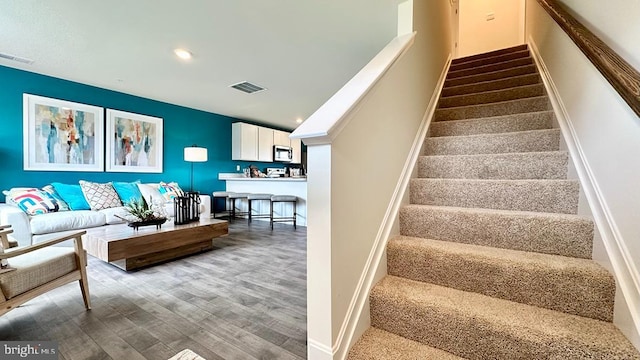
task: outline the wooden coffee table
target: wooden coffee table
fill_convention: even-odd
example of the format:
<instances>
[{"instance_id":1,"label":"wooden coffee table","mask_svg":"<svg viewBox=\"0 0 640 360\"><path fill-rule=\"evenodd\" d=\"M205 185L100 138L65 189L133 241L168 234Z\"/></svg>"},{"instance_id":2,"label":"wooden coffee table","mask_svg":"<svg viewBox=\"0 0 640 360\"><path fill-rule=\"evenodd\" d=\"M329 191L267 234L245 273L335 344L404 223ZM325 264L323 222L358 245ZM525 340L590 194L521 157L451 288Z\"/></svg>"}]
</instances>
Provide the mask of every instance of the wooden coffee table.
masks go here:
<instances>
[{"instance_id":1,"label":"wooden coffee table","mask_svg":"<svg viewBox=\"0 0 640 360\"><path fill-rule=\"evenodd\" d=\"M86 230L86 234L83 238L83 243L86 250L90 255L112 264L126 271L196 253L213 249L213 238L228 234L228 221L206 218L199 221L183 225L174 225L172 220L167 221L159 230L154 226L145 226L135 230L125 224L110 225Z\"/></svg>"}]
</instances>

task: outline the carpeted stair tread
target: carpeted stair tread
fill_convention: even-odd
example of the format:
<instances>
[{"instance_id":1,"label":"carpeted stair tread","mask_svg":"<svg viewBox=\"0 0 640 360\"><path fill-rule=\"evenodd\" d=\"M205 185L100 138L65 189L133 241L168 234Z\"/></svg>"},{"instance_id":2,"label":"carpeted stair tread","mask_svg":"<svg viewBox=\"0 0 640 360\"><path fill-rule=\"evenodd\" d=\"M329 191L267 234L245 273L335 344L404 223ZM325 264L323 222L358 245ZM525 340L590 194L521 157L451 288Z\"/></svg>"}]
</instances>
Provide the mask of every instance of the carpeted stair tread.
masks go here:
<instances>
[{"instance_id":1,"label":"carpeted stair tread","mask_svg":"<svg viewBox=\"0 0 640 360\"><path fill-rule=\"evenodd\" d=\"M350 351L348 357L349 360L464 360L464 359L439 349L433 348L426 345L394 334L389 332L372 327L368 329Z\"/></svg>"},{"instance_id":2,"label":"carpeted stair tread","mask_svg":"<svg viewBox=\"0 0 640 360\"><path fill-rule=\"evenodd\" d=\"M449 71L447 75L447 79L449 80L461 77L465 77L475 75L494 72L506 69L533 64L533 60L532 57L528 57L524 58L520 58L497 63L492 63L472 68L467 69L463 69L455 71Z\"/></svg>"},{"instance_id":3,"label":"carpeted stair tread","mask_svg":"<svg viewBox=\"0 0 640 360\"><path fill-rule=\"evenodd\" d=\"M430 179L419 178L410 180L410 200L411 204L463 207L470 208L479 208L554 213L577 214L579 191L579 182L574 180L529 180L479 179Z\"/></svg>"},{"instance_id":4,"label":"carpeted stair tread","mask_svg":"<svg viewBox=\"0 0 640 360\"><path fill-rule=\"evenodd\" d=\"M549 100L547 96L538 96L521 99L510 100L486 104L462 106L447 108L440 108L436 110L434 120L439 121L457 120L489 117L523 113L530 112L545 111L552 110Z\"/></svg>"},{"instance_id":5,"label":"carpeted stair tread","mask_svg":"<svg viewBox=\"0 0 640 360\"><path fill-rule=\"evenodd\" d=\"M389 242L387 249L388 274L391 275L477 293L526 304L605 321L612 321L614 299L616 286L613 276L604 268L591 260L535 253L435 240L403 236L397 236Z\"/></svg>"},{"instance_id":6,"label":"carpeted stair tread","mask_svg":"<svg viewBox=\"0 0 640 360\"><path fill-rule=\"evenodd\" d=\"M453 96L478 93L486 91L498 90L521 86L541 83L541 79L538 73L531 73L533 74L528 74L499 79L464 85L455 86L444 88L441 95L445 98Z\"/></svg>"},{"instance_id":7,"label":"carpeted stair tread","mask_svg":"<svg viewBox=\"0 0 640 360\"><path fill-rule=\"evenodd\" d=\"M476 105L520 99L525 98L542 96L546 94L543 84L533 84L505 89L495 90L472 94L459 95L443 98L439 101L439 108L446 108L464 106Z\"/></svg>"},{"instance_id":8,"label":"carpeted stair tread","mask_svg":"<svg viewBox=\"0 0 640 360\"><path fill-rule=\"evenodd\" d=\"M486 57L468 61L457 63L452 63L449 70L450 72L491 64L504 62L510 60L529 57L530 53L528 49L524 49L519 51L511 52L490 57Z\"/></svg>"},{"instance_id":9,"label":"carpeted stair tread","mask_svg":"<svg viewBox=\"0 0 640 360\"><path fill-rule=\"evenodd\" d=\"M418 178L455 178L480 179L565 179L567 175L568 153L558 151L551 151L549 152L509 153L501 154L457 155L444 155L422 156L418 159Z\"/></svg>"},{"instance_id":10,"label":"carpeted stair tread","mask_svg":"<svg viewBox=\"0 0 640 360\"><path fill-rule=\"evenodd\" d=\"M424 147L425 155L455 155L478 154L515 153L530 152L553 151L559 150L560 132L559 128L542 130L523 131L506 133L473 135L457 136L429 137L425 139Z\"/></svg>"},{"instance_id":11,"label":"carpeted stair tread","mask_svg":"<svg viewBox=\"0 0 640 360\"><path fill-rule=\"evenodd\" d=\"M490 81L528 74L536 74L538 73L535 65L531 64L492 72L467 76L451 79L446 79L445 81L444 88L478 83L483 82Z\"/></svg>"},{"instance_id":12,"label":"carpeted stair tread","mask_svg":"<svg viewBox=\"0 0 640 360\"><path fill-rule=\"evenodd\" d=\"M541 111L539 112L533 112L473 119L440 121L434 122L430 125L429 135L433 137L446 136L473 135L492 133L499 133L523 131L548 129L552 128L554 116L553 111Z\"/></svg>"},{"instance_id":13,"label":"carpeted stair tread","mask_svg":"<svg viewBox=\"0 0 640 360\"><path fill-rule=\"evenodd\" d=\"M578 180L568 180L569 154L560 150L561 130L555 127L555 115L538 71L526 44L452 61L417 164L417 177L409 180L409 205L402 205L398 214L399 234L388 241L385 258L388 274L369 293L371 327L350 351L349 359L447 359L452 358L479 359L640 359L640 354L612 322L616 290L615 277L592 259L594 224L592 219L577 215L580 187Z\"/></svg>"},{"instance_id":14,"label":"carpeted stair tread","mask_svg":"<svg viewBox=\"0 0 640 360\"><path fill-rule=\"evenodd\" d=\"M489 58L499 56L505 54L522 51L524 50L528 50L528 44L522 44L515 46L511 47L492 51L484 53L472 55L460 58L452 59L452 65L455 65L484 58Z\"/></svg>"},{"instance_id":15,"label":"carpeted stair tread","mask_svg":"<svg viewBox=\"0 0 640 360\"><path fill-rule=\"evenodd\" d=\"M370 294L371 320L373 326L468 359L640 359L638 352L612 323L587 318L454 289L392 276L387 276L376 285Z\"/></svg>"},{"instance_id":16,"label":"carpeted stair tread","mask_svg":"<svg viewBox=\"0 0 640 360\"><path fill-rule=\"evenodd\" d=\"M508 249L590 259L592 254L594 225L590 219L575 215L505 210L410 204L402 207L399 214L400 235Z\"/></svg>"}]
</instances>

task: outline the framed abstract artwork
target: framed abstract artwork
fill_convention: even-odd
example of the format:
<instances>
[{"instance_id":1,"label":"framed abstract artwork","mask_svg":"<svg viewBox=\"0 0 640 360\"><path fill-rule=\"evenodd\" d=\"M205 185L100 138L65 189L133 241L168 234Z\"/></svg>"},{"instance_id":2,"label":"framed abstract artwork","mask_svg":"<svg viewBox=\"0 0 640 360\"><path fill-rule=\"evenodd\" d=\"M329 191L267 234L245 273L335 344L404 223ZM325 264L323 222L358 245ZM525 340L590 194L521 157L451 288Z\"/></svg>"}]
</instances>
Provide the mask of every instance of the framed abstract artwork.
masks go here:
<instances>
[{"instance_id":1,"label":"framed abstract artwork","mask_svg":"<svg viewBox=\"0 0 640 360\"><path fill-rule=\"evenodd\" d=\"M126 112L107 108L106 135L106 171L113 172L163 173L163 119L155 117Z\"/></svg>"},{"instance_id":2,"label":"framed abstract artwork","mask_svg":"<svg viewBox=\"0 0 640 360\"><path fill-rule=\"evenodd\" d=\"M23 94L23 144L24 170L55 171L104 171L104 110L100 107L66 101L28 94Z\"/></svg>"}]
</instances>

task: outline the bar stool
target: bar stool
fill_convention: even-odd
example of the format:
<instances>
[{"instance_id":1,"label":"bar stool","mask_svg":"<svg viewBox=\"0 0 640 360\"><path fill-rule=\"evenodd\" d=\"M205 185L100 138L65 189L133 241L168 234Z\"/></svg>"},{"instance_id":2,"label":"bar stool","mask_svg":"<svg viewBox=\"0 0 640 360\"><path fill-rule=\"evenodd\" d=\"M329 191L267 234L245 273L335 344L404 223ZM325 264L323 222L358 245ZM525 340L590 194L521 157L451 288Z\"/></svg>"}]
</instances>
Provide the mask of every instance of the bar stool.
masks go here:
<instances>
[{"instance_id":1,"label":"bar stool","mask_svg":"<svg viewBox=\"0 0 640 360\"><path fill-rule=\"evenodd\" d=\"M229 206L229 194L231 194L231 192L223 191L216 191L212 193L212 210L214 220L216 217L216 206L219 199L224 199L224 208L223 213L225 213L227 217L230 216L231 212Z\"/></svg>"},{"instance_id":2,"label":"bar stool","mask_svg":"<svg viewBox=\"0 0 640 360\"><path fill-rule=\"evenodd\" d=\"M271 198L270 217L270 221L271 229L273 229L274 222L282 222L293 221L294 229L296 229L296 218L297 214L296 210L297 200L297 196L289 195L273 195ZM274 203L293 203L293 216L288 216L274 217Z\"/></svg>"},{"instance_id":3,"label":"bar stool","mask_svg":"<svg viewBox=\"0 0 640 360\"><path fill-rule=\"evenodd\" d=\"M249 213L245 211L236 211L237 207L236 206L236 201L248 200L247 199L249 193L236 193L233 192L229 193L228 197L231 203L231 207L230 209L231 213L230 217L233 219L237 218L239 216L245 216Z\"/></svg>"},{"instance_id":4,"label":"bar stool","mask_svg":"<svg viewBox=\"0 0 640 360\"><path fill-rule=\"evenodd\" d=\"M254 193L247 195L248 207L248 221L249 225L252 221L252 218L270 218L270 213L265 213L253 215L252 208L252 201L269 201L271 204L271 197L274 195L270 194L259 193L253 194Z\"/></svg>"}]
</instances>

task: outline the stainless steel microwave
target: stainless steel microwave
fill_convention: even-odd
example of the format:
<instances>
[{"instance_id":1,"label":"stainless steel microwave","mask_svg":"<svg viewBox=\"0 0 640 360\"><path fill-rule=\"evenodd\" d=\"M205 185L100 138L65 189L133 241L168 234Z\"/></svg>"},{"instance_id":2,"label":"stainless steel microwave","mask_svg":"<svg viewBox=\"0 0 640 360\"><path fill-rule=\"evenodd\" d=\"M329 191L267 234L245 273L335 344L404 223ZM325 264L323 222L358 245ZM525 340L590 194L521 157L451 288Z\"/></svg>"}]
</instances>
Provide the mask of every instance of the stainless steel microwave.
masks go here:
<instances>
[{"instance_id":1,"label":"stainless steel microwave","mask_svg":"<svg viewBox=\"0 0 640 360\"><path fill-rule=\"evenodd\" d=\"M292 160L292 148L288 146L275 145L274 147L273 154L273 159L274 161L285 162L291 162Z\"/></svg>"}]
</instances>

